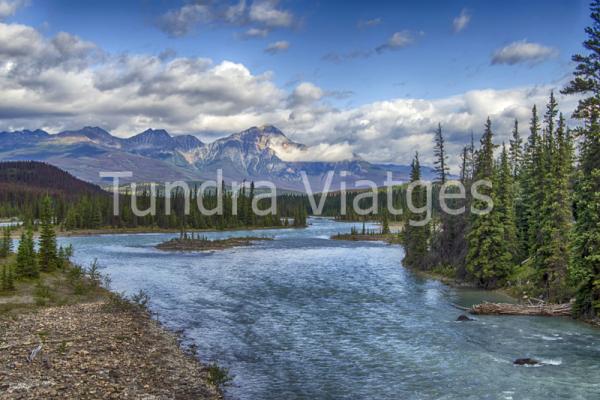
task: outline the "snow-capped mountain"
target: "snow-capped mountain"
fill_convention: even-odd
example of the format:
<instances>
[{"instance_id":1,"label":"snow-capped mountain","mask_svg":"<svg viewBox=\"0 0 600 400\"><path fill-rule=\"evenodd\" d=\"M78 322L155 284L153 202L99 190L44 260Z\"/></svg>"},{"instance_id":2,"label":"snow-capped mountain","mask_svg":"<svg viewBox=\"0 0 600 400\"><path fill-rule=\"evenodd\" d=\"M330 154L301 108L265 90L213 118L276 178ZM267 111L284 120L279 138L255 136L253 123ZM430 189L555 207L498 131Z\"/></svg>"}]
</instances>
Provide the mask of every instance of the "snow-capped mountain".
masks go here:
<instances>
[{"instance_id":1,"label":"snow-capped mountain","mask_svg":"<svg viewBox=\"0 0 600 400\"><path fill-rule=\"evenodd\" d=\"M63 132L51 135L41 130L12 132L0 132L0 160L38 160L54 164L85 180L98 183L102 182L99 176L99 171L133 171L133 180L140 182L178 180L195 180L216 179L216 171L221 168L225 181L268 180L276 184L279 188L291 190L304 190L301 172L306 172L313 191L321 190L328 171L335 171L332 189L339 186L341 171L348 171L345 180L351 188L353 180L370 179L381 185L385 180L387 170L393 171L395 180L408 179L409 166L373 164L357 158L351 160L335 162L308 161L285 161L285 153L292 151L298 154L306 150L306 146L292 141L274 126L268 125L242 131L206 144L193 135L182 135L174 136L161 129L150 129L126 139L119 138L98 127L85 127L79 130ZM431 169L424 167L423 174L426 178L432 174Z\"/></svg>"}]
</instances>

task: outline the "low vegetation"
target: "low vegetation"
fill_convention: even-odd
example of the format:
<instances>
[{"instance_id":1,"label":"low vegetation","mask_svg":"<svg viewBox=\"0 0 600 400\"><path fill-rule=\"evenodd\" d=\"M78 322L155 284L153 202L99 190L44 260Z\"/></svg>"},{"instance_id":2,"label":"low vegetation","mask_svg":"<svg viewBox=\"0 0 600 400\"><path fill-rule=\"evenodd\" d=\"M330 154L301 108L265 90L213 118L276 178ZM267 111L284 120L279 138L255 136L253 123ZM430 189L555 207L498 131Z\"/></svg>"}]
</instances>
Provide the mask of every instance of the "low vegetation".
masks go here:
<instances>
[{"instance_id":1,"label":"low vegetation","mask_svg":"<svg viewBox=\"0 0 600 400\"><path fill-rule=\"evenodd\" d=\"M210 240L205 236L184 233L179 238L175 238L157 245L155 248L166 251L195 251L218 250L223 250L228 248L237 247L250 246L259 241L263 241L272 240L272 238L264 237L235 237L231 238Z\"/></svg>"},{"instance_id":2,"label":"low vegetation","mask_svg":"<svg viewBox=\"0 0 600 400\"><path fill-rule=\"evenodd\" d=\"M401 244L401 235L398 233L391 233L389 227L384 223L381 229L366 229L364 222L361 231L352 226L350 233L340 233L332 236L331 239L335 240L356 241L383 241L392 244Z\"/></svg>"}]
</instances>

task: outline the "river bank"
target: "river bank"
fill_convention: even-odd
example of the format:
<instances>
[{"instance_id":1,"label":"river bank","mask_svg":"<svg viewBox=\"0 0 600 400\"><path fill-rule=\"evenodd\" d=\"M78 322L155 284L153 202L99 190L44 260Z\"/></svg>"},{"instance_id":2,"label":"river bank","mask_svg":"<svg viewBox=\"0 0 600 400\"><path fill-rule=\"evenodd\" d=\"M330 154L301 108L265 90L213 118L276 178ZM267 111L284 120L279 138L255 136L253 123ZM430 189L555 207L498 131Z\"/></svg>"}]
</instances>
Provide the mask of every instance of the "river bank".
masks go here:
<instances>
[{"instance_id":1,"label":"river bank","mask_svg":"<svg viewBox=\"0 0 600 400\"><path fill-rule=\"evenodd\" d=\"M35 312L18 314L8 321L3 320L3 338L0 344L0 374L2 378L0 399L20 399L105 398L109 399L140 398L221 399L221 394L209 382L208 369L180 349L177 337L160 326L146 314L125 310L111 311L106 301L99 302L47 308ZM39 352L33 357L33 351L38 348Z\"/></svg>"},{"instance_id":2,"label":"river bank","mask_svg":"<svg viewBox=\"0 0 600 400\"><path fill-rule=\"evenodd\" d=\"M80 237L100 235L119 235L144 234L180 233L180 228L141 227L133 228L119 228L103 227L105 228L91 229L67 230L56 229L56 235L59 237ZM254 231L259 230L288 229L303 229L307 227L283 226L261 226L259 227L236 227L220 229L215 228L199 229L190 229L189 231L195 233L202 232L226 232L244 230ZM11 230L11 237L18 239L22 232L23 228L19 227ZM34 236L37 237L38 232L34 232Z\"/></svg>"},{"instance_id":3,"label":"river bank","mask_svg":"<svg viewBox=\"0 0 600 400\"><path fill-rule=\"evenodd\" d=\"M78 276L75 267L69 266L64 270L41 274L39 281L18 281L14 291L0 293L0 399L21 399L106 398L110 399L141 398L221 399L222 395L219 387L221 370L217 367L204 365L191 353L186 353L180 346L180 337L162 327L141 304L100 287L100 277Z\"/></svg>"}]
</instances>

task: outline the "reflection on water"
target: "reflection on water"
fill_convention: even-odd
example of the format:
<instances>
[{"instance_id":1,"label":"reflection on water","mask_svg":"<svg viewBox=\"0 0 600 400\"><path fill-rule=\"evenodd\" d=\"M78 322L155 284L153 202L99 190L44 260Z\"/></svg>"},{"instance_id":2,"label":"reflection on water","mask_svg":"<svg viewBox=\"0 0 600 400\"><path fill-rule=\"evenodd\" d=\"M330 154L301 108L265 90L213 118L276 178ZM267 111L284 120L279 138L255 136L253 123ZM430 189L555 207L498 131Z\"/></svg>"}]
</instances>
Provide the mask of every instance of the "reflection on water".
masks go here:
<instances>
[{"instance_id":1,"label":"reflection on water","mask_svg":"<svg viewBox=\"0 0 600 400\"><path fill-rule=\"evenodd\" d=\"M97 257L104 271L111 275L114 289L132 293L142 288L150 294L153 308L170 328L184 329L188 338L198 345L200 357L207 361L214 360L230 368L235 377L233 386L228 389L229 397L245 399L501 399L600 398L600 331L566 319L515 317L477 317L476 321L463 323L454 321L460 313L451 303L470 304L485 299L496 301L495 294L449 288L436 281L417 278L401 266L403 248L374 242L345 242L328 240L330 234L349 231L351 224L313 218L308 229L269 230L208 233L211 238L252 235L272 236L277 240L258 243L251 247L204 253L166 253L153 249L154 245L176 235L172 234L133 235L108 235L60 239L64 243L72 243L76 250L75 260L86 265ZM537 368L517 367L511 362L518 357L532 357L542 360L546 365Z\"/></svg>"}]
</instances>

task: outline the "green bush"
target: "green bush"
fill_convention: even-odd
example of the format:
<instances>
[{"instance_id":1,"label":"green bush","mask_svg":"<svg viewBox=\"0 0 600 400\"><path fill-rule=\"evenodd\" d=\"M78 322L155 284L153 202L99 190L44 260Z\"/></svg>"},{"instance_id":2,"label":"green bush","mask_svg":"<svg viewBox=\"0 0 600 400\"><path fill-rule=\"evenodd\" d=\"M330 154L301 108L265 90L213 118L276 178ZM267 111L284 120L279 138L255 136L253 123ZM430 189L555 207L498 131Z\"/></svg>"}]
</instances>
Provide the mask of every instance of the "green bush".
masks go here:
<instances>
[{"instance_id":1,"label":"green bush","mask_svg":"<svg viewBox=\"0 0 600 400\"><path fill-rule=\"evenodd\" d=\"M216 363L213 363L207 366L207 379L208 383L216 387L222 387L228 385L234 378L229 374L229 370L227 368L221 367Z\"/></svg>"}]
</instances>

